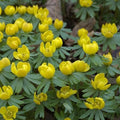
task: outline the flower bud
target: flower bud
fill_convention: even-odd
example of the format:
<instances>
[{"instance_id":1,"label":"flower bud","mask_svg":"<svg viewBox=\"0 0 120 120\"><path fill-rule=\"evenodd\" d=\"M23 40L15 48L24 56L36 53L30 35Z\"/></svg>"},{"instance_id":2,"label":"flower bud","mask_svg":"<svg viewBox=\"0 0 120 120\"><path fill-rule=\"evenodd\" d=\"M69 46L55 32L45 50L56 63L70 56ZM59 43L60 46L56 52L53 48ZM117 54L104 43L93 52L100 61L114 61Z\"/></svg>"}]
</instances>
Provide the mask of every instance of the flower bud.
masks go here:
<instances>
[{"instance_id":1,"label":"flower bud","mask_svg":"<svg viewBox=\"0 0 120 120\"><path fill-rule=\"evenodd\" d=\"M60 30L63 26L63 21L58 19L55 19L54 23L54 27L58 30Z\"/></svg>"},{"instance_id":2,"label":"flower bud","mask_svg":"<svg viewBox=\"0 0 120 120\"><path fill-rule=\"evenodd\" d=\"M20 14L25 14L27 10L26 6L20 5L22 6L17 7L17 12Z\"/></svg>"},{"instance_id":3,"label":"flower bud","mask_svg":"<svg viewBox=\"0 0 120 120\"><path fill-rule=\"evenodd\" d=\"M117 33L117 25L116 27L115 23L111 24L110 23L106 23L105 26L103 23L101 30L102 34L107 38L112 38L114 35L115 34Z\"/></svg>"},{"instance_id":4,"label":"flower bud","mask_svg":"<svg viewBox=\"0 0 120 120\"><path fill-rule=\"evenodd\" d=\"M104 63L103 61L104 65L109 65L107 66L111 65L112 61L112 57L111 53L107 53L109 54L103 54L104 57L108 59L105 61L104 59Z\"/></svg>"},{"instance_id":5,"label":"flower bud","mask_svg":"<svg viewBox=\"0 0 120 120\"><path fill-rule=\"evenodd\" d=\"M69 61L62 61L59 66L60 71L65 75L70 75L74 72L74 68L73 64Z\"/></svg>"},{"instance_id":6,"label":"flower bud","mask_svg":"<svg viewBox=\"0 0 120 120\"><path fill-rule=\"evenodd\" d=\"M4 37L2 32L0 32L0 42L2 42L3 37Z\"/></svg>"},{"instance_id":7,"label":"flower bud","mask_svg":"<svg viewBox=\"0 0 120 120\"><path fill-rule=\"evenodd\" d=\"M19 29L21 29L23 24L25 21L23 18L20 18L16 19L15 23L13 23L17 25Z\"/></svg>"},{"instance_id":8,"label":"flower bud","mask_svg":"<svg viewBox=\"0 0 120 120\"><path fill-rule=\"evenodd\" d=\"M97 42L95 41L92 42L94 43L84 44L83 45L83 49L85 53L89 55L93 55L97 52L99 48Z\"/></svg>"},{"instance_id":9,"label":"flower bud","mask_svg":"<svg viewBox=\"0 0 120 120\"><path fill-rule=\"evenodd\" d=\"M42 76L47 79L50 79L54 76L55 72L55 67L51 64L49 62L47 66L47 63L43 63L42 65L38 67L38 70L41 75Z\"/></svg>"},{"instance_id":10,"label":"flower bud","mask_svg":"<svg viewBox=\"0 0 120 120\"><path fill-rule=\"evenodd\" d=\"M73 63L73 64L75 71L80 72L87 72L90 68L88 64L83 61L78 60Z\"/></svg>"},{"instance_id":11,"label":"flower bud","mask_svg":"<svg viewBox=\"0 0 120 120\"><path fill-rule=\"evenodd\" d=\"M116 83L120 86L120 77L119 75L116 79Z\"/></svg>"},{"instance_id":12,"label":"flower bud","mask_svg":"<svg viewBox=\"0 0 120 120\"><path fill-rule=\"evenodd\" d=\"M5 9L4 11L6 15L10 15L10 16L15 14L16 12L15 7L10 5L8 5Z\"/></svg>"},{"instance_id":13,"label":"flower bud","mask_svg":"<svg viewBox=\"0 0 120 120\"><path fill-rule=\"evenodd\" d=\"M24 22L22 26L22 30L27 33L31 32L33 28L33 27L32 23L30 23Z\"/></svg>"},{"instance_id":14,"label":"flower bud","mask_svg":"<svg viewBox=\"0 0 120 120\"><path fill-rule=\"evenodd\" d=\"M11 72L17 76L18 77L25 77L27 75L31 68L29 63L25 62L18 62L17 67L16 67L15 63L12 63L11 68Z\"/></svg>"},{"instance_id":15,"label":"flower bud","mask_svg":"<svg viewBox=\"0 0 120 120\"><path fill-rule=\"evenodd\" d=\"M0 87L0 99L2 100L6 100L10 98L13 94L13 90L11 86L2 86L4 87Z\"/></svg>"},{"instance_id":16,"label":"flower bud","mask_svg":"<svg viewBox=\"0 0 120 120\"><path fill-rule=\"evenodd\" d=\"M16 49L20 46L18 45L21 45L21 42L19 38L17 37L8 37L7 40L7 45L12 49Z\"/></svg>"},{"instance_id":17,"label":"flower bud","mask_svg":"<svg viewBox=\"0 0 120 120\"><path fill-rule=\"evenodd\" d=\"M48 24L39 24L38 28L41 33L42 33L48 30L49 28Z\"/></svg>"},{"instance_id":18,"label":"flower bud","mask_svg":"<svg viewBox=\"0 0 120 120\"><path fill-rule=\"evenodd\" d=\"M2 13L2 8L0 6L0 16Z\"/></svg>"},{"instance_id":19,"label":"flower bud","mask_svg":"<svg viewBox=\"0 0 120 120\"><path fill-rule=\"evenodd\" d=\"M87 35L88 33L88 31L84 28L82 28L78 30L78 36L81 37L83 35Z\"/></svg>"},{"instance_id":20,"label":"flower bud","mask_svg":"<svg viewBox=\"0 0 120 120\"><path fill-rule=\"evenodd\" d=\"M5 27L5 22L3 22L1 23L0 21L0 31L4 31Z\"/></svg>"},{"instance_id":21,"label":"flower bud","mask_svg":"<svg viewBox=\"0 0 120 120\"><path fill-rule=\"evenodd\" d=\"M59 37L55 38L53 41L52 39L52 44L56 44L55 45L56 48L60 48L63 44L63 42L61 38Z\"/></svg>"},{"instance_id":22,"label":"flower bud","mask_svg":"<svg viewBox=\"0 0 120 120\"><path fill-rule=\"evenodd\" d=\"M93 2L92 0L79 0L79 5L80 3L81 7L88 7L92 6Z\"/></svg>"},{"instance_id":23,"label":"flower bud","mask_svg":"<svg viewBox=\"0 0 120 120\"><path fill-rule=\"evenodd\" d=\"M41 39L45 42L51 42L53 40L54 36L53 32L51 30L47 30L47 31L41 34Z\"/></svg>"},{"instance_id":24,"label":"flower bud","mask_svg":"<svg viewBox=\"0 0 120 120\"><path fill-rule=\"evenodd\" d=\"M15 35L18 31L18 26L15 24L7 24L6 26L5 33L8 35Z\"/></svg>"},{"instance_id":25,"label":"flower bud","mask_svg":"<svg viewBox=\"0 0 120 120\"><path fill-rule=\"evenodd\" d=\"M83 46L83 44L89 44L90 42L91 41L89 36L87 35L82 35L78 41L78 46L79 44L82 48Z\"/></svg>"}]
</instances>

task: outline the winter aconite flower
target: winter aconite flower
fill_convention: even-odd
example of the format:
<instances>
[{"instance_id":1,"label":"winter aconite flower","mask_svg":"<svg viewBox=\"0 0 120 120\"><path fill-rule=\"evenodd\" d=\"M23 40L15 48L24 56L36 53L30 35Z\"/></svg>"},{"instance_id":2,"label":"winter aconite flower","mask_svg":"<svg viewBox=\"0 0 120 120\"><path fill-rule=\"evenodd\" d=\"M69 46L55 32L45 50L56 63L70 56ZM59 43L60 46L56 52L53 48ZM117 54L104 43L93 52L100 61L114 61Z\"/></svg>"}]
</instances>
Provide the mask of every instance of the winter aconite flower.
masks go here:
<instances>
[{"instance_id":1,"label":"winter aconite flower","mask_svg":"<svg viewBox=\"0 0 120 120\"><path fill-rule=\"evenodd\" d=\"M112 57L111 53L107 53L109 54L103 54L104 57L108 59L107 60L103 62L105 66L106 65L111 65L112 61Z\"/></svg>"},{"instance_id":2,"label":"winter aconite flower","mask_svg":"<svg viewBox=\"0 0 120 120\"><path fill-rule=\"evenodd\" d=\"M18 7L17 6L16 11L20 14L25 14L27 10L26 6L22 5Z\"/></svg>"},{"instance_id":3,"label":"winter aconite flower","mask_svg":"<svg viewBox=\"0 0 120 120\"><path fill-rule=\"evenodd\" d=\"M76 94L77 92L77 90L74 90L69 87L71 86L66 86L62 87L58 92L57 90L57 96L59 99L62 98L66 99L70 97L72 95Z\"/></svg>"},{"instance_id":4,"label":"winter aconite flower","mask_svg":"<svg viewBox=\"0 0 120 120\"><path fill-rule=\"evenodd\" d=\"M0 16L2 13L2 8L0 6Z\"/></svg>"},{"instance_id":5,"label":"winter aconite flower","mask_svg":"<svg viewBox=\"0 0 120 120\"><path fill-rule=\"evenodd\" d=\"M3 37L4 37L2 32L0 30L0 42L2 42Z\"/></svg>"},{"instance_id":6,"label":"winter aconite flower","mask_svg":"<svg viewBox=\"0 0 120 120\"><path fill-rule=\"evenodd\" d=\"M65 75L70 75L74 72L74 68L73 64L69 61L62 61L59 66L60 71Z\"/></svg>"},{"instance_id":7,"label":"winter aconite flower","mask_svg":"<svg viewBox=\"0 0 120 120\"><path fill-rule=\"evenodd\" d=\"M89 36L87 35L82 35L78 41L78 46L79 44L82 48L83 46L83 44L90 44L90 40L91 41Z\"/></svg>"},{"instance_id":8,"label":"winter aconite flower","mask_svg":"<svg viewBox=\"0 0 120 120\"><path fill-rule=\"evenodd\" d=\"M58 30L60 30L63 26L63 21L58 19L55 19L54 23L54 27Z\"/></svg>"},{"instance_id":9,"label":"winter aconite flower","mask_svg":"<svg viewBox=\"0 0 120 120\"><path fill-rule=\"evenodd\" d=\"M23 24L25 21L23 18L19 18L17 20L16 18L15 24L19 27L17 28L21 29Z\"/></svg>"},{"instance_id":10,"label":"winter aconite flower","mask_svg":"<svg viewBox=\"0 0 120 120\"><path fill-rule=\"evenodd\" d=\"M62 47L63 43L62 39L59 37L55 38L53 41L52 39L52 44L55 44L55 47L58 48Z\"/></svg>"},{"instance_id":11,"label":"winter aconite flower","mask_svg":"<svg viewBox=\"0 0 120 120\"><path fill-rule=\"evenodd\" d=\"M34 100L33 101L38 105L42 104L40 103L46 101L47 101L47 94L43 93L41 93L37 95L36 96L36 91L34 94Z\"/></svg>"},{"instance_id":12,"label":"winter aconite flower","mask_svg":"<svg viewBox=\"0 0 120 120\"><path fill-rule=\"evenodd\" d=\"M26 61L28 60L30 56L30 52L28 48L26 47L28 46L22 45L22 47L17 49L17 52L13 52L13 55L16 59Z\"/></svg>"},{"instance_id":13,"label":"winter aconite flower","mask_svg":"<svg viewBox=\"0 0 120 120\"><path fill-rule=\"evenodd\" d=\"M5 27L5 22L0 22L0 31L4 31Z\"/></svg>"},{"instance_id":14,"label":"winter aconite flower","mask_svg":"<svg viewBox=\"0 0 120 120\"><path fill-rule=\"evenodd\" d=\"M17 25L15 24L7 24L5 29L5 33L8 35L15 35L18 31L19 30Z\"/></svg>"},{"instance_id":15,"label":"winter aconite flower","mask_svg":"<svg viewBox=\"0 0 120 120\"><path fill-rule=\"evenodd\" d=\"M78 36L81 37L83 35L88 35L88 30L84 29L86 28L82 28L78 30Z\"/></svg>"},{"instance_id":16,"label":"winter aconite flower","mask_svg":"<svg viewBox=\"0 0 120 120\"><path fill-rule=\"evenodd\" d=\"M14 120L16 117L16 115L18 111L18 107L17 107L14 105L10 106L7 107L7 108L4 106L0 108L0 114L3 116L4 120Z\"/></svg>"},{"instance_id":17,"label":"winter aconite flower","mask_svg":"<svg viewBox=\"0 0 120 120\"><path fill-rule=\"evenodd\" d=\"M12 63L11 68L11 72L17 76L18 77L25 77L27 75L31 68L29 63L27 62L18 62L16 67L15 63Z\"/></svg>"},{"instance_id":18,"label":"winter aconite flower","mask_svg":"<svg viewBox=\"0 0 120 120\"><path fill-rule=\"evenodd\" d=\"M13 94L13 90L11 86L2 86L4 87L0 87L0 99L2 100L6 100L10 98Z\"/></svg>"},{"instance_id":19,"label":"winter aconite flower","mask_svg":"<svg viewBox=\"0 0 120 120\"><path fill-rule=\"evenodd\" d=\"M49 42L45 43L45 46L43 42L41 42L40 47L40 52L43 53L44 56L47 57L52 57L54 52L55 52L56 48L54 44L52 44Z\"/></svg>"},{"instance_id":20,"label":"winter aconite flower","mask_svg":"<svg viewBox=\"0 0 120 120\"><path fill-rule=\"evenodd\" d=\"M102 34L107 38L112 38L114 35L115 34L117 33L117 25L116 27L115 23L111 24L110 23L106 23L105 26L103 23L101 30Z\"/></svg>"},{"instance_id":21,"label":"winter aconite flower","mask_svg":"<svg viewBox=\"0 0 120 120\"><path fill-rule=\"evenodd\" d=\"M83 7L88 7L92 6L93 2L92 0L79 0L79 2L82 8Z\"/></svg>"},{"instance_id":22,"label":"winter aconite flower","mask_svg":"<svg viewBox=\"0 0 120 120\"><path fill-rule=\"evenodd\" d=\"M48 30L49 28L48 24L44 24L46 23L40 24L40 22L38 28L41 33L42 33Z\"/></svg>"},{"instance_id":23,"label":"winter aconite flower","mask_svg":"<svg viewBox=\"0 0 120 120\"><path fill-rule=\"evenodd\" d=\"M49 30L45 31L45 32L41 34L41 39L45 42L51 42L53 40L54 36L53 32L50 30Z\"/></svg>"},{"instance_id":24,"label":"winter aconite flower","mask_svg":"<svg viewBox=\"0 0 120 120\"><path fill-rule=\"evenodd\" d=\"M32 23L30 23L24 22L22 26L22 30L27 33L31 32L33 28L33 27Z\"/></svg>"},{"instance_id":25,"label":"winter aconite flower","mask_svg":"<svg viewBox=\"0 0 120 120\"><path fill-rule=\"evenodd\" d=\"M63 120L72 120L68 117Z\"/></svg>"},{"instance_id":26,"label":"winter aconite flower","mask_svg":"<svg viewBox=\"0 0 120 120\"><path fill-rule=\"evenodd\" d=\"M94 41L91 43L87 44L83 44L83 49L85 53L89 55L93 55L97 52L99 48L97 43L98 42Z\"/></svg>"},{"instance_id":27,"label":"winter aconite flower","mask_svg":"<svg viewBox=\"0 0 120 120\"><path fill-rule=\"evenodd\" d=\"M90 66L86 63L83 61L78 60L73 63L73 64L75 71L80 72L87 72L90 68Z\"/></svg>"},{"instance_id":28,"label":"winter aconite flower","mask_svg":"<svg viewBox=\"0 0 120 120\"><path fill-rule=\"evenodd\" d=\"M104 73L100 73L96 75L93 82L93 80L91 80L91 83L94 89L105 90L107 90L111 85L112 84L107 84L108 82L107 78L106 78Z\"/></svg>"},{"instance_id":29,"label":"winter aconite flower","mask_svg":"<svg viewBox=\"0 0 120 120\"><path fill-rule=\"evenodd\" d=\"M0 72L6 67L10 65L10 61L6 56L4 59L3 57L0 61Z\"/></svg>"},{"instance_id":30,"label":"winter aconite flower","mask_svg":"<svg viewBox=\"0 0 120 120\"><path fill-rule=\"evenodd\" d=\"M6 15L10 15L10 16L15 14L16 12L15 7L11 5L10 5L6 6L6 7L4 11Z\"/></svg>"},{"instance_id":31,"label":"winter aconite flower","mask_svg":"<svg viewBox=\"0 0 120 120\"><path fill-rule=\"evenodd\" d=\"M7 40L7 45L12 49L16 49L20 46L18 45L21 45L21 40L17 37L8 37Z\"/></svg>"},{"instance_id":32,"label":"winter aconite flower","mask_svg":"<svg viewBox=\"0 0 120 120\"><path fill-rule=\"evenodd\" d=\"M49 62L47 66L47 63L43 63L42 65L38 67L38 70L41 75L42 76L47 79L50 79L54 76L55 72L55 67L51 64Z\"/></svg>"},{"instance_id":33,"label":"winter aconite flower","mask_svg":"<svg viewBox=\"0 0 120 120\"><path fill-rule=\"evenodd\" d=\"M119 75L116 79L116 82L119 86L120 84L120 77Z\"/></svg>"},{"instance_id":34,"label":"winter aconite flower","mask_svg":"<svg viewBox=\"0 0 120 120\"><path fill-rule=\"evenodd\" d=\"M104 108L105 104L104 100L103 99L99 97L94 97L96 98L87 98L85 104L86 107L90 109L99 109L100 110Z\"/></svg>"}]
</instances>

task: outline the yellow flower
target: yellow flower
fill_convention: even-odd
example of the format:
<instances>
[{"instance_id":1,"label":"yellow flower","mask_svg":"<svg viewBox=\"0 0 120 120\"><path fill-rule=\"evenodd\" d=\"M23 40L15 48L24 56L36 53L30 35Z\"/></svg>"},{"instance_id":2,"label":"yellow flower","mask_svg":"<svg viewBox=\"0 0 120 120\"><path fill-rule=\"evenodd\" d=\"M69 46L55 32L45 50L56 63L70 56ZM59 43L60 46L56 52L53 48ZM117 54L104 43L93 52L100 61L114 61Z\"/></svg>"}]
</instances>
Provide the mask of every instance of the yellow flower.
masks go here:
<instances>
[{"instance_id":1,"label":"yellow flower","mask_svg":"<svg viewBox=\"0 0 120 120\"><path fill-rule=\"evenodd\" d=\"M104 108L105 104L104 100L103 99L99 97L94 97L96 98L87 98L85 104L86 107L90 109L99 109L100 110Z\"/></svg>"},{"instance_id":2,"label":"yellow flower","mask_svg":"<svg viewBox=\"0 0 120 120\"><path fill-rule=\"evenodd\" d=\"M40 22L38 27L39 31L43 33L44 32L48 30L49 28L48 24L40 24Z\"/></svg>"},{"instance_id":3,"label":"yellow flower","mask_svg":"<svg viewBox=\"0 0 120 120\"><path fill-rule=\"evenodd\" d=\"M92 42L94 43L84 44L83 45L83 49L85 53L89 55L93 55L97 52L99 48L97 42L95 41Z\"/></svg>"},{"instance_id":4,"label":"yellow flower","mask_svg":"<svg viewBox=\"0 0 120 120\"><path fill-rule=\"evenodd\" d=\"M112 62L112 57L111 53L107 53L109 54L104 55L106 54L103 54L104 57L107 58L107 61L103 62L105 65L110 65Z\"/></svg>"},{"instance_id":5,"label":"yellow flower","mask_svg":"<svg viewBox=\"0 0 120 120\"><path fill-rule=\"evenodd\" d=\"M29 6L27 8L27 13L30 14L34 14L33 7Z\"/></svg>"},{"instance_id":6,"label":"yellow flower","mask_svg":"<svg viewBox=\"0 0 120 120\"><path fill-rule=\"evenodd\" d=\"M25 77L27 75L31 68L29 63L25 62L18 62L17 66L16 68L15 63L12 63L11 68L11 72L17 76L18 77Z\"/></svg>"},{"instance_id":7,"label":"yellow flower","mask_svg":"<svg viewBox=\"0 0 120 120\"><path fill-rule=\"evenodd\" d=\"M105 26L103 23L101 30L102 34L107 38L112 38L114 35L115 34L117 33L117 25L116 27L115 23L111 24L110 23L106 23Z\"/></svg>"},{"instance_id":8,"label":"yellow flower","mask_svg":"<svg viewBox=\"0 0 120 120\"><path fill-rule=\"evenodd\" d=\"M14 105L10 106L7 107L7 108L3 106L3 107L0 108L0 114L3 116L4 120L14 120L16 117L16 115L18 111L18 107L17 107Z\"/></svg>"},{"instance_id":9,"label":"yellow flower","mask_svg":"<svg viewBox=\"0 0 120 120\"><path fill-rule=\"evenodd\" d=\"M38 5L33 5L33 9L34 13L33 11L34 15L38 12Z\"/></svg>"},{"instance_id":10,"label":"yellow flower","mask_svg":"<svg viewBox=\"0 0 120 120\"><path fill-rule=\"evenodd\" d=\"M80 3L81 7L88 7L92 6L93 2L92 0L79 0L79 5Z\"/></svg>"},{"instance_id":11,"label":"yellow flower","mask_svg":"<svg viewBox=\"0 0 120 120\"><path fill-rule=\"evenodd\" d=\"M12 49L17 49L20 44L21 46L21 42L19 38L17 37L8 37L7 40L7 45Z\"/></svg>"},{"instance_id":12,"label":"yellow flower","mask_svg":"<svg viewBox=\"0 0 120 120\"><path fill-rule=\"evenodd\" d=\"M47 101L47 94L43 93L41 93L37 95L36 96L36 91L34 94L34 100L33 101L38 105L42 104L41 103L41 102L46 101Z\"/></svg>"},{"instance_id":13,"label":"yellow flower","mask_svg":"<svg viewBox=\"0 0 120 120\"><path fill-rule=\"evenodd\" d=\"M27 10L26 6L22 5L16 8L16 9L19 14L25 14Z\"/></svg>"},{"instance_id":14,"label":"yellow flower","mask_svg":"<svg viewBox=\"0 0 120 120\"><path fill-rule=\"evenodd\" d=\"M1 71L6 67L10 65L10 60L6 57L5 57L1 59L0 62L0 71Z\"/></svg>"},{"instance_id":15,"label":"yellow flower","mask_svg":"<svg viewBox=\"0 0 120 120\"><path fill-rule=\"evenodd\" d=\"M120 77L119 75L116 79L116 82L119 86L120 84Z\"/></svg>"},{"instance_id":16,"label":"yellow flower","mask_svg":"<svg viewBox=\"0 0 120 120\"><path fill-rule=\"evenodd\" d=\"M2 8L0 6L0 16L2 13Z\"/></svg>"},{"instance_id":17,"label":"yellow flower","mask_svg":"<svg viewBox=\"0 0 120 120\"><path fill-rule=\"evenodd\" d=\"M44 56L47 57L52 57L54 52L56 51L56 49L55 45L50 44L50 42L47 42L44 47L44 43L42 42L41 41L40 48L40 52L43 53Z\"/></svg>"},{"instance_id":18,"label":"yellow flower","mask_svg":"<svg viewBox=\"0 0 120 120\"><path fill-rule=\"evenodd\" d=\"M59 37L55 38L53 41L52 39L52 44L55 44L55 47L58 48L62 47L63 43L62 39Z\"/></svg>"},{"instance_id":19,"label":"yellow flower","mask_svg":"<svg viewBox=\"0 0 120 120\"><path fill-rule=\"evenodd\" d=\"M68 117L63 120L72 120Z\"/></svg>"},{"instance_id":20,"label":"yellow flower","mask_svg":"<svg viewBox=\"0 0 120 120\"><path fill-rule=\"evenodd\" d=\"M5 100L9 99L13 94L13 90L11 86L2 86L4 87L0 87L0 99Z\"/></svg>"},{"instance_id":21,"label":"yellow flower","mask_svg":"<svg viewBox=\"0 0 120 120\"><path fill-rule=\"evenodd\" d=\"M82 28L78 30L78 36L81 37L83 35L87 35L88 34L88 30L84 29L86 28Z\"/></svg>"},{"instance_id":22,"label":"yellow flower","mask_svg":"<svg viewBox=\"0 0 120 120\"><path fill-rule=\"evenodd\" d=\"M58 19L55 19L54 23L54 27L58 30L60 30L63 26L63 21Z\"/></svg>"},{"instance_id":23,"label":"yellow flower","mask_svg":"<svg viewBox=\"0 0 120 120\"><path fill-rule=\"evenodd\" d=\"M23 24L25 21L23 18L20 18L16 19L15 23L13 23L17 25L19 29L21 29Z\"/></svg>"},{"instance_id":24,"label":"yellow flower","mask_svg":"<svg viewBox=\"0 0 120 120\"><path fill-rule=\"evenodd\" d=\"M28 60L30 56L30 52L28 48L26 47L28 46L22 45L22 48L18 48L17 51L18 52L13 52L14 59L15 58L19 60L27 61Z\"/></svg>"},{"instance_id":25,"label":"yellow flower","mask_svg":"<svg viewBox=\"0 0 120 120\"><path fill-rule=\"evenodd\" d=\"M10 5L6 6L6 7L4 11L6 15L14 15L16 12L15 8L16 7Z\"/></svg>"},{"instance_id":26,"label":"yellow flower","mask_svg":"<svg viewBox=\"0 0 120 120\"><path fill-rule=\"evenodd\" d=\"M74 72L74 68L73 64L69 61L62 61L59 66L60 71L65 75L70 75Z\"/></svg>"},{"instance_id":27,"label":"yellow flower","mask_svg":"<svg viewBox=\"0 0 120 120\"><path fill-rule=\"evenodd\" d=\"M45 18L41 21L44 25L45 24L52 25L52 18L51 17L47 17Z\"/></svg>"},{"instance_id":28,"label":"yellow flower","mask_svg":"<svg viewBox=\"0 0 120 120\"><path fill-rule=\"evenodd\" d=\"M5 31L7 35L15 35L18 31L18 26L15 24L7 24L6 27Z\"/></svg>"},{"instance_id":29,"label":"yellow flower","mask_svg":"<svg viewBox=\"0 0 120 120\"><path fill-rule=\"evenodd\" d=\"M3 37L4 37L2 32L0 30L0 42L2 42Z\"/></svg>"},{"instance_id":30,"label":"yellow flower","mask_svg":"<svg viewBox=\"0 0 120 120\"><path fill-rule=\"evenodd\" d=\"M49 13L48 9L46 8L41 8L43 7L39 8L38 13L35 14L36 19L37 17L43 24L44 19L46 19Z\"/></svg>"},{"instance_id":31,"label":"yellow flower","mask_svg":"<svg viewBox=\"0 0 120 120\"><path fill-rule=\"evenodd\" d=\"M112 84L107 84L108 82L107 78L106 78L104 73L100 73L96 75L94 80L95 81L91 80L91 83L94 89L105 90L107 90L111 85Z\"/></svg>"},{"instance_id":32,"label":"yellow flower","mask_svg":"<svg viewBox=\"0 0 120 120\"><path fill-rule=\"evenodd\" d=\"M65 86L61 88L60 91L57 91L57 96L60 100L60 98L64 98L64 99L68 98L72 95L76 94L77 92L77 90L74 90L69 87L71 86Z\"/></svg>"},{"instance_id":33,"label":"yellow flower","mask_svg":"<svg viewBox=\"0 0 120 120\"><path fill-rule=\"evenodd\" d=\"M22 29L23 31L28 33L32 31L33 27L32 23L30 23L24 22L22 26Z\"/></svg>"},{"instance_id":34,"label":"yellow flower","mask_svg":"<svg viewBox=\"0 0 120 120\"><path fill-rule=\"evenodd\" d=\"M0 21L0 31L4 31L5 27L5 22L3 22L1 23Z\"/></svg>"},{"instance_id":35,"label":"yellow flower","mask_svg":"<svg viewBox=\"0 0 120 120\"><path fill-rule=\"evenodd\" d=\"M78 60L73 63L73 64L75 71L80 72L87 72L90 68L90 66L86 63L83 61Z\"/></svg>"},{"instance_id":36,"label":"yellow flower","mask_svg":"<svg viewBox=\"0 0 120 120\"><path fill-rule=\"evenodd\" d=\"M49 30L45 31L45 32L41 34L41 39L45 42L51 42L53 40L54 36L53 32L50 30Z\"/></svg>"},{"instance_id":37,"label":"yellow flower","mask_svg":"<svg viewBox=\"0 0 120 120\"><path fill-rule=\"evenodd\" d=\"M42 76L47 79L50 79L54 76L55 72L55 67L51 64L49 62L47 66L47 63L43 63L42 65L38 67L38 70L41 75Z\"/></svg>"},{"instance_id":38,"label":"yellow flower","mask_svg":"<svg viewBox=\"0 0 120 120\"><path fill-rule=\"evenodd\" d=\"M78 46L79 44L82 48L83 46L83 44L90 44L90 37L87 35L82 35L78 41Z\"/></svg>"}]
</instances>

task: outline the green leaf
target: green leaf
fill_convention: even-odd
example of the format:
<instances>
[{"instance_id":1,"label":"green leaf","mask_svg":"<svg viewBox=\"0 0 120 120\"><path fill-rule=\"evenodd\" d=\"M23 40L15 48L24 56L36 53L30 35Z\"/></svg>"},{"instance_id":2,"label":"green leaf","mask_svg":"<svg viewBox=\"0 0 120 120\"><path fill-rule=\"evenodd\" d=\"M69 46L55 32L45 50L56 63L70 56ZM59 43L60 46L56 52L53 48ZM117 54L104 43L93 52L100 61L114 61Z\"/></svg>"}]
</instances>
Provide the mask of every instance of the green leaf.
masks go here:
<instances>
[{"instance_id":1,"label":"green leaf","mask_svg":"<svg viewBox=\"0 0 120 120\"><path fill-rule=\"evenodd\" d=\"M103 115L102 111L99 110L98 113L99 111L99 116L101 120L105 120Z\"/></svg>"},{"instance_id":2,"label":"green leaf","mask_svg":"<svg viewBox=\"0 0 120 120\"><path fill-rule=\"evenodd\" d=\"M88 111L84 113L84 114L80 116L80 119L83 119L89 116L93 111L92 110L88 110Z\"/></svg>"},{"instance_id":3,"label":"green leaf","mask_svg":"<svg viewBox=\"0 0 120 120\"><path fill-rule=\"evenodd\" d=\"M34 103L26 104L23 108L23 110L28 111L29 111L35 108L36 104L33 102Z\"/></svg>"},{"instance_id":4,"label":"green leaf","mask_svg":"<svg viewBox=\"0 0 120 120\"><path fill-rule=\"evenodd\" d=\"M46 93L49 89L51 82L49 80L43 89L43 93Z\"/></svg>"},{"instance_id":5,"label":"green leaf","mask_svg":"<svg viewBox=\"0 0 120 120\"><path fill-rule=\"evenodd\" d=\"M61 80L62 79L60 79L56 77L53 78L53 83L57 86L62 87L66 85L66 82Z\"/></svg>"},{"instance_id":6,"label":"green leaf","mask_svg":"<svg viewBox=\"0 0 120 120\"><path fill-rule=\"evenodd\" d=\"M68 111L70 114L73 110L71 102L69 102L65 103L67 102L63 103L63 105L65 108L65 113Z\"/></svg>"}]
</instances>

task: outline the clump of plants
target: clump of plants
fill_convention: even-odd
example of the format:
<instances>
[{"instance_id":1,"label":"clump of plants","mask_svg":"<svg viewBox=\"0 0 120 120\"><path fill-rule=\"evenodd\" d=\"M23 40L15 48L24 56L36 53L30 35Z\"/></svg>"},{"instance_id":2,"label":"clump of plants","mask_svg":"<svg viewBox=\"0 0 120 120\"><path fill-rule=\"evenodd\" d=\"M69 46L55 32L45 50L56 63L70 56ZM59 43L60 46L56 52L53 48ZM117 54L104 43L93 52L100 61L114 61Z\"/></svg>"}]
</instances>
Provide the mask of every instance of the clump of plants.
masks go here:
<instances>
[{"instance_id":1,"label":"clump of plants","mask_svg":"<svg viewBox=\"0 0 120 120\"><path fill-rule=\"evenodd\" d=\"M7 4L11 1L0 1L0 71L0 120L34 120L46 119L46 112L48 111L53 115L53 119L62 120L101 120L119 118L120 106L120 56L113 56L112 52L120 46L120 38L119 27L114 22L102 24L99 34L95 32L91 38L88 34L88 30L84 28L79 29L78 32L77 37L70 36L71 29L67 28L66 23L58 19L52 20L52 18L48 16L49 12L47 8L44 8L37 5L29 5L27 2L26 5L17 5L16 1L11 4ZM96 17L96 11L100 11L99 6L103 4L108 7L113 6L109 9L114 11L120 11L120 1L114 0L106 1L96 4L94 0L79 0L79 11L77 15L81 20L85 20L87 16ZM74 40L74 45L68 47L64 45L64 41L69 38ZM71 56L74 60L69 61Z\"/></svg>"}]
</instances>

